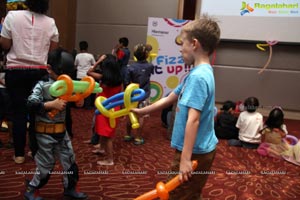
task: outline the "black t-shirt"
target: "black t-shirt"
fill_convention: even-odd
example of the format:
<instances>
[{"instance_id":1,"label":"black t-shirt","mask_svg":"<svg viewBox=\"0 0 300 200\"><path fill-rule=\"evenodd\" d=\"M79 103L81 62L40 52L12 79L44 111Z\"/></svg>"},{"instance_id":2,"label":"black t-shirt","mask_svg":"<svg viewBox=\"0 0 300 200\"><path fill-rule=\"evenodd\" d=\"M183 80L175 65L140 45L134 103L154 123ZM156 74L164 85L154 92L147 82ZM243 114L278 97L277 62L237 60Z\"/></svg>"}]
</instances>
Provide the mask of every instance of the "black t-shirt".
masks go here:
<instances>
[{"instance_id":1,"label":"black t-shirt","mask_svg":"<svg viewBox=\"0 0 300 200\"><path fill-rule=\"evenodd\" d=\"M237 139L239 130L236 126L237 119L238 118L233 115L227 112L223 112L218 115L216 120L215 123L215 129L216 135L218 138L225 139Z\"/></svg>"}]
</instances>

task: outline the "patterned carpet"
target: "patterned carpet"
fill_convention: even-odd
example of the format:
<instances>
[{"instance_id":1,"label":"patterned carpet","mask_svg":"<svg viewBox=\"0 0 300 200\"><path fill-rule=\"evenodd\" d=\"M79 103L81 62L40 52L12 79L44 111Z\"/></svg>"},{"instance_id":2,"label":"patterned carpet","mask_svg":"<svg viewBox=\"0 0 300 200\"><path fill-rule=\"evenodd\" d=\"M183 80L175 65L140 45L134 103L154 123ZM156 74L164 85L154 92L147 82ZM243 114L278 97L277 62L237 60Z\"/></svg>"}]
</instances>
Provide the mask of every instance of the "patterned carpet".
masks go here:
<instances>
[{"instance_id":1,"label":"patterned carpet","mask_svg":"<svg viewBox=\"0 0 300 200\"><path fill-rule=\"evenodd\" d=\"M173 151L167 138L166 129L162 127L159 113L153 114L151 119L146 123L144 131L145 144L140 146L125 142L122 140L125 128L125 122L121 119L117 131L117 135L114 141L114 166L100 166L95 163L103 157L90 153L94 149L92 145L83 143L83 141L88 140L91 134L91 122L93 114L93 110L76 109L72 109L74 138L73 139L73 147L76 154L76 158L80 171L80 179L79 183L81 191L86 192L91 200L126 200L133 199L144 193L153 189L158 181L165 181L167 175L162 172L168 171L173 155ZM281 200L299 199L300 195L300 167L282 160L259 156L255 150L251 150L227 146L226 141L220 140L217 150L216 158L209 179L203 192L204 200L246 200L283 199ZM35 168L35 163L26 156L26 163L21 165L14 164L12 160L13 150L5 148L0 148L0 200L3 199L9 200L13 199L18 200L23 199L24 185L25 178L31 178ZM40 190L41 196L48 200L53 200L64 199L63 194L62 177L59 173L63 171L58 163L54 171L59 174L52 174L50 180L47 185ZM289 132L299 137L300 125L299 121L291 120L286 121ZM7 133L0 132L0 139L5 143L7 140Z\"/></svg>"}]
</instances>

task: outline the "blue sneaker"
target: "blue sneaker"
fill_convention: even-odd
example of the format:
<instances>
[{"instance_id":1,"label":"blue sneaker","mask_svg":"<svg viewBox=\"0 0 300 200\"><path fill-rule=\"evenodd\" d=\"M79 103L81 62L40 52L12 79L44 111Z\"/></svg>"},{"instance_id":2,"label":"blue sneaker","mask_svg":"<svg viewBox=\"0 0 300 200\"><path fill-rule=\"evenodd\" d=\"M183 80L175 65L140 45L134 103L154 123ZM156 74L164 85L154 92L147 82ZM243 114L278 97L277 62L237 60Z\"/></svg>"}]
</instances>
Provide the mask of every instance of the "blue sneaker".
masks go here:
<instances>
[{"instance_id":1,"label":"blue sneaker","mask_svg":"<svg viewBox=\"0 0 300 200\"><path fill-rule=\"evenodd\" d=\"M124 141L128 142L133 140L134 138L130 135L125 135L124 137Z\"/></svg>"},{"instance_id":2,"label":"blue sneaker","mask_svg":"<svg viewBox=\"0 0 300 200\"><path fill-rule=\"evenodd\" d=\"M73 199L87 199L88 197L85 193L77 191L77 189L75 188L69 189L65 188L64 191L64 196L67 196L72 198Z\"/></svg>"},{"instance_id":3,"label":"blue sneaker","mask_svg":"<svg viewBox=\"0 0 300 200\"><path fill-rule=\"evenodd\" d=\"M134 144L137 145L141 145L145 143L144 139L142 138L135 138L134 140Z\"/></svg>"},{"instance_id":4,"label":"blue sneaker","mask_svg":"<svg viewBox=\"0 0 300 200\"><path fill-rule=\"evenodd\" d=\"M26 190L24 194L24 198L27 200L43 200L43 198L39 196L39 190L34 187L30 185L28 180L26 180Z\"/></svg>"}]
</instances>

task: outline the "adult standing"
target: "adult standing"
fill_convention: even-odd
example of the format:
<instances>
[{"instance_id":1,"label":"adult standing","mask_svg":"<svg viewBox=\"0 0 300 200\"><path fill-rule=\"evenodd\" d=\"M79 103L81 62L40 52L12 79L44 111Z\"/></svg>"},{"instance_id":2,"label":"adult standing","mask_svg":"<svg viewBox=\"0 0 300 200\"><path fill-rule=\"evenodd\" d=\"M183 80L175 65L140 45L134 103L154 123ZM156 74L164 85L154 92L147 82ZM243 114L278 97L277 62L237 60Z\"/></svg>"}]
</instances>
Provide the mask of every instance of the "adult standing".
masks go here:
<instances>
[{"instance_id":1,"label":"adult standing","mask_svg":"<svg viewBox=\"0 0 300 200\"><path fill-rule=\"evenodd\" d=\"M6 75L5 79L8 93L12 100L13 114L12 118L13 126L13 135L15 152L14 161L18 164L24 163L25 159L26 131L27 125L28 111L26 105L26 99L30 94L33 87L40 78L47 73L47 58L49 50L55 49L58 45L59 34L54 19L53 19L45 15L49 7L49 0L26 0L25 3L29 10L9 11L3 23L0 41L2 48L9 49L7 56Z\"/></svg>"}]
</instances>

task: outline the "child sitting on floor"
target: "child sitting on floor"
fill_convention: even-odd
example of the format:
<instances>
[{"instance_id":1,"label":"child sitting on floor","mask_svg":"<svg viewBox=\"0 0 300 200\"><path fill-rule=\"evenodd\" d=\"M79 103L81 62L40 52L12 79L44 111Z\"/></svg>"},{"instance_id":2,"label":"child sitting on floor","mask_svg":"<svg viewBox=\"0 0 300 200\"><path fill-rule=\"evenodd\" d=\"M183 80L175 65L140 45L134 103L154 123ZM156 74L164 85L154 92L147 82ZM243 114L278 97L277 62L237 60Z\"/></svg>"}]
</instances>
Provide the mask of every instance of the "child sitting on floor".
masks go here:
<instances>
[{"instance_id":1,"label":"child sitting on floor","mask_svg":"<svg viewBox=\"0 0 300 200\"><path fill-rule=\"evenodd\" d=\"M226 101L222 107L221 110L220 114L217 115L214 128L217 138L224 139L238 139L238 135L239 129L235 126L237 122L237 117L233 115L236 105L234 102L230 101Z\"/></svg>"},{"instance_id":2,"label":"child sitting on floor","mask_svg":"<svg viewBox=\"0 0 300 200\"><path fill-rule=\"evenodd\" d=\"M250 97L245 100L244 105L245 109L246 110L241 113L240 114L237 122L236 127L239 128L239 133L238 140L236 139L232 139L228 140L228 144L231 146L236 146L248 148L252 149L256 149L259 145L261 142L261 135L259 132L263 127L263 117L260 113L256 111L259 105L259 100L255 97Z\"/></svg>"},{"instance_id":3,"label":"child sitting on floor","mask_svg":"<svg viewBox=\"0 0 300 200\"><path fill-rule=\"evenodd\" d=\"M281 158L282 153L288 149L287 144L284 139L287 133L286 125L284 123L284 114L282 110L282 109L277 107L270 111L269 115L265 123L265 125L264 129L260 132L262 136L262 142L259 146L257 150L260 155L273 157L277 158Z\"/></svg>"}]
</instances>

